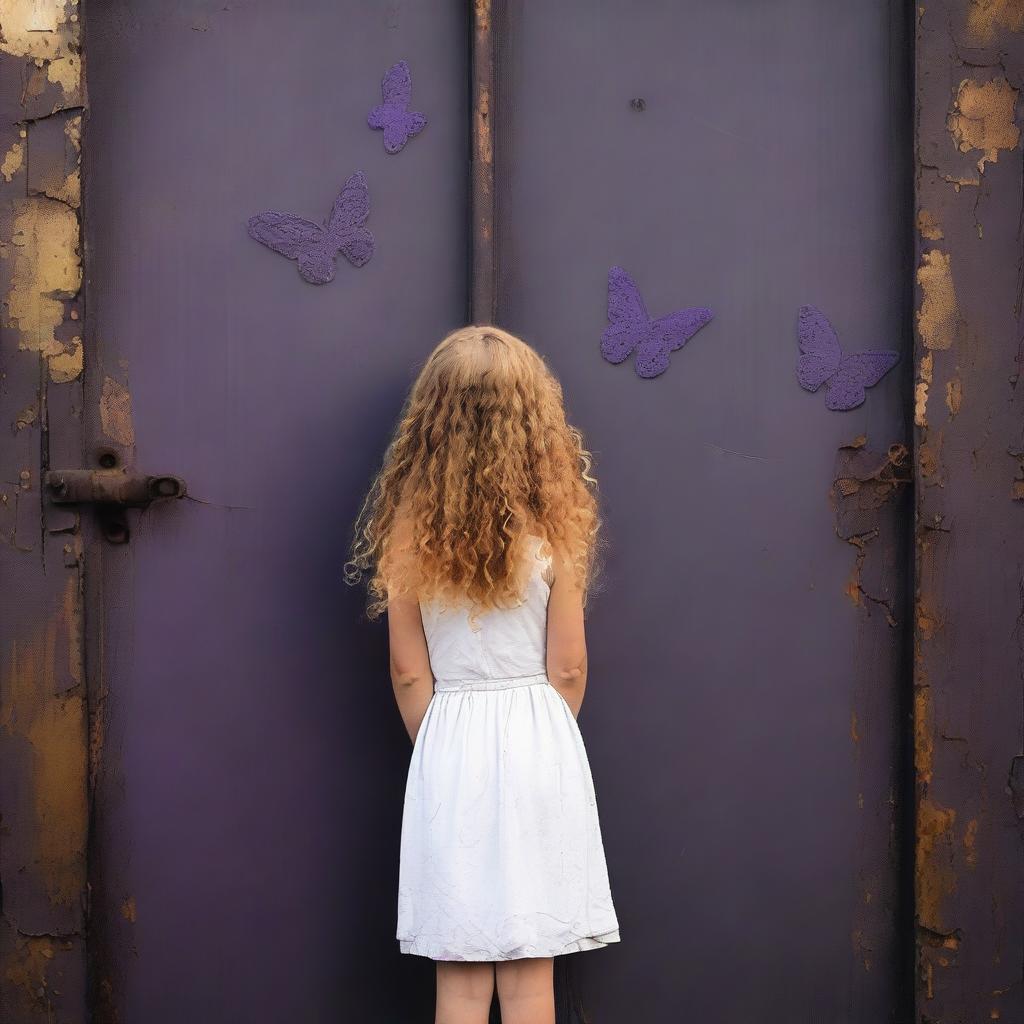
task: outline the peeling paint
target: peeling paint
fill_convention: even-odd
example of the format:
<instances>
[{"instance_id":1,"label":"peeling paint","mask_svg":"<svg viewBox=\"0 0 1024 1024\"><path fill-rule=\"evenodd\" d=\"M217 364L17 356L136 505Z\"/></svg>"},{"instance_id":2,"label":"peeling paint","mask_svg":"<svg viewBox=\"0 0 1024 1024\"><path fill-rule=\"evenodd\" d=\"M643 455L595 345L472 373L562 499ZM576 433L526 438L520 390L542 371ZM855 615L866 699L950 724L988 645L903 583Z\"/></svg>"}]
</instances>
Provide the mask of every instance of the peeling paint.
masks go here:
<instances>
[{"instance_id":1,"label":"peeling paint","mask_svg":"<svg viewBox=\"0 0 1024 1024\"><path fill-rule=\"evenodd\" d=\"M971 0L966 19L966 30L976 45L985 45L993 43L1001 29L1010 32L1024 32L1024 4L1019 0Z\"/></svg>"},{"instance_id":2,"label":"peeling paint","mask_svg":"<svg viewBox=\"0 0 1024 1024\"><path fill-rule=\"evenodd\" d=\"M135 440L131 409L131 396L127 389L112 377L105 376L100 401L101 428L105 435L125 447L133 447Z\"/></svg>"},{"instance_id":3,"label":"peeling paint","mask_svg":"<svg viewBox=\"0 0 1024 1024\"><path fill-rule=\"evenodd\" d=\"M917 280L923 292L923 298L917 314L917 325L923 344L930 349L947 350L952 347L958 327L959 314L952 276L950 254L933 249L922 253L921 263L917 271Z\"/></svg>"},{"instance_id":4,"label":"peeling paint","mask_svg":"<svg viewBox=\"0 0 1024 1024\"><path fill-rule=\"evenodd\" d=\"M927 404L929 388L932 382L933 370L933 352L928 352L922 358L919 365L918 380L915 387L915 425L924 428L927 424Z\"/></svg>"},{"instance_id":5,"label":"peeling paint","mask_svg":"<svg viewBox=\"0 0 1024 1024\"><path fill-rule=\"evenodd\" d=\"M1014 110L1018 92L1004 77L982 83L969 79L962 80L958 88L953 109L948 118L947 127L958 149L965 153L971 150L980 150L983 154L977 163L979 174L984 173L985 162L997 162L999 149L1011 150L1017 147L1021 135L1014 121Z\"/></svg>"},{"instance_id":6,"label":"peeling paint","mask_svg":"<svg viewBox=\"0 0 1024 1024\"><path fill-rule=\"evenodd\" d=\"M14 638L10 644L5 674L5 701L0 718L0 727L8 737L18 737L31 762L24 774L32 785L33 828L22 822L20 831L31 838L32 874L43 883L52 904L73 908L79 905L85 886L85 842L88 829L86 776L84 752L85 706L81 685L62 691L57 668L57 641L63 626L67 631L69 666L80 684L81 670L78 652L79 628L67 623L68 609L77 621L77 573L68 578L63 606L44 626L41 634L26 641Z\"/></svg>"},{"instance_id":7,"label":"peeling paint","mask_svg":"<svg viewBox=\"0 0 1024 1024\"><path fill-rule=\"evenodd\" d=\"M944 236L938 221L930 211L922 209L918 212L917 223L917 227L921 236L929 240L941 240Z\"/></svg>"},{"instance_id":8,"label":"peeling paint","mask_svg":"<svg viewBox=\"0 0 1024 1024\"><path fill-rule=\"evenodd\" d=\"M836 459L835 476L830 495L835 514L837 535L856 549L856 558L844 591L855 607L877 606L882 609L890 626L895 628L898 624L891 596L869 593L864 584L864 569L870 545L879 535L878 510L894 499L897 493L910 479L906 471L909 453L903 444L895 443L883 454L866 449L866 438L862 435L840 447ZM852 725L854 743L858 739L855 718Z\"/></svg>"},{"instance_id":9,"label":"peeling paint","mask_svg":"<svg viewBox=\"0 0 1024 1024\"><path fill-rule=\"evenodd\" d=\"M952 842L952 833L956 818L956 809L941 806L928 799L919 799L917 814L917 844L915 861L916 891L916 916L919 923L937 933L947 935L952 931L942 924L942 908L945 898L955 892L957 885L950 858L947 851Z\"/></svg>"},{"instance_id":10,"label":"peeling paint","mask_svg":"<svg viewBox=\"0 0 1024 1024\"><path fill-rule=\"evenodd\" d=\"M69 56L69 45L74 36L74 24L71 20L73 4L64 0L33 0L29 4L23 0L0 0L0 23L2 30L0 37L0 51L21 57L31 57L41 61L51 61Z\"/></svg>"},{"instance_id":11,"label":"peeling paint","mask_svg":"<svg viewBox=\"0 0 1024 1024\"><path fill-rule=\"evenodd\" d=\"M0 164L0 172L6 181L10 182L18 171L22 167L24 158L24 144L20 141L14 143L5 155L2 164Z\"/></svg>"},{"instance_id":12,"label":"peeling paint","mask_svg":"<svg viewBox=\"0 0 1024 1024\"><path fill-rule=\"evenodd\" d=\"M4 256L13 259L11 287L7 299L9 325L17 329L19 349L39 352L46 358L66 356L66 348L56 337L57 327L63 322L66 302L80 291L82 275L79 247L79 222L75 211L63 203L39 197L26 197L14 219L12 238L2 251Z\"/></svg>"}]
</instances>

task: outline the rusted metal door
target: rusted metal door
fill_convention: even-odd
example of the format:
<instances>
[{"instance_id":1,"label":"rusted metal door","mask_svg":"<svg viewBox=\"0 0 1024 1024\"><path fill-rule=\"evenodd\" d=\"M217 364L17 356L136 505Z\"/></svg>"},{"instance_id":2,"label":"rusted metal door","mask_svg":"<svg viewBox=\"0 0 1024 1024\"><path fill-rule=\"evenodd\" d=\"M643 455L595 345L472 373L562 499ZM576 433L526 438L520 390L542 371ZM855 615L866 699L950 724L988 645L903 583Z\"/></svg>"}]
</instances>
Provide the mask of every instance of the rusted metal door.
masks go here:
<instances>
[{"instance_id":1,"label":"rusted metal door","mask_svg":"<svg viewBox=\"0 0 1024 1024\"><path fill-rule=\"evenodd\" d=\"M578 958L579 985L596 1020L875 1022L901 1018L910 971L898 839L904 810L899 721L907 710L905 643L909 457L911 60L906 7L883 0L854 4L815 0L564 3L511 2L498 22L497 223L498 319L546 351L595 453L611 538L604 592L595 598L589 621L591 679L581 721L591 754L623 939L621 950ZM630 272L654 317L685 307L710 306L715 315L653 380L600 359L609 272L616 265ZM833 411L796 382L798 310L804 303L817 305L834 323L844 350L897 349L906 357L852 412Z\"/></svg>"},{"instance_id":2,"label":"rusted metal door","mask_svg":"<svg viewBox=\"0 0 1024 1024\"><path fill-rule=\"evenodd\" d=\"M440 335L465 320L467 300L467 14L459 4L133 2L93 2L85 13L90 109L86 132L87 348L88 461L103 447L141 472L169 472L185 478L191 498L129 515L129 543L96 542L92 600L101 609L95 670L102 683L102 771L97 785L93 904L100 1019L147 1022L409 1020L429 1001L430 966L400 958L393 938L398 840L408 743L392 707L384 630L361 621L361 596L341 581L351 525L417 362ZM247 219L268 208L322 221L345 179L360 169L367 177L376 253L361 269L339 257L335 281L317 287L301 279L294 264L247 237ZM428 113L429 127L394 156L366 123L388 66L405 59L412 70L414 108Z\"/></svg>"},{"instance_id":3,"label":"rusted metal door","mask_svg":"<svg viewBox=\"0 0 1024 1024\"><path fill-rule=\"evenodd\" d=\"M1 411L12 433L0 452L0 561L8 600L1 625L0 1012L22 1021L416 1020L430 1017L432 965L397 955L393 934L400 811L408 749L387 684L385 631L361 621L361 595L340 582L351 523L410 379L431 344L467 315L518 330L549 359L596 456L609 537L604 584L589 610L591 684L581 721L590 751L623 943L570 959L559 979L563 1020L1022 1021L1021 548L1019 90L1024 73L1020 5L979 0L615 2L329 3L34 0L0 5L0 286L4 299ZM248 217L275 208L320 221L348 176L362 169L369 185L374 258L317 287L245 234ZM632 274L651 314L708 305L715 315L653 380L601 359L608 273L616 265ZM894 348L904 357L853 411L832 411L796 382L798 309L811 303L829 316L846 352ZM183 477L190 497L108 516L45 485L47 471L116 468ZM406 59L429 127L393 156L365 123L385 68Z\"/></svg>"}]
</instances>

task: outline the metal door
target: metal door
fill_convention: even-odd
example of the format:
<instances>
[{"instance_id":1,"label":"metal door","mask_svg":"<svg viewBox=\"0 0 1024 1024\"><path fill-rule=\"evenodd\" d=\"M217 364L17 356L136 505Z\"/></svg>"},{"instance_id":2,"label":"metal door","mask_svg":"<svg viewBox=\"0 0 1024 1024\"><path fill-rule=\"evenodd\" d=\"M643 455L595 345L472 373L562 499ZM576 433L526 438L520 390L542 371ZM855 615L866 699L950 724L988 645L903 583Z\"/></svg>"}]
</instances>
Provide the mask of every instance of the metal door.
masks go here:
<instances>
[{"instance_id":1,"label":"metal door","mask_svg":"<svg viewBox=\"0 0 1024 1024\"><path fill-rule=\"evenodd\" d=\"M589 617L591 679L580 721L590 749L623 939L620 949L578 959L581 989L597 1020L883 1021L907 1009L897 982L909 976L898 836L904 811L899 723L907 708L905 660L910 350L910 59L905 9L900 4L793 0L696 4L517 0L497 19L497 270L499 319L545 351L564 384L572 414L594 448L610 538L604 592L595 598ZM609 268L619 265L633 276L653 317L687 306L710 306L715 315L653 380L600 358ZM853 411L832 411L796 382L798 309L818 305L834 323L845 351L897 349L906 357Z\"/></svg>"},{"instance_id":2,"label":"metal door","mask_svg":"<svg viewBox=\"0 0 1024 1024\"><path fill-rule=\"evenodd\" d=\"M140 472L170 472L185 478L191 498L129 515L129 543L95 542L96 678L103 678L102 771L96 789L93 894L97 1001L104 1019L145 1022L410 1020L430 997L431 965L399 957L393 935L401 802L409 748L389 690L385 630L361 620L362 598L341 579L352 522L418 361L433 342L466 318L467 19L460 4L150 2L90 3L85 30L90 109L85 136L88 402L94 415L86 457L107 448ZM273 208L321 221L347 177L362 169L368 179L375 256L358 270L340 258L333 283L307 284L292 263L246 236L249 216ZM430 116L426 130L393 156L366 123L387 68L401 59L412 68L414 106Z\"/></svg>"}]
</instances>

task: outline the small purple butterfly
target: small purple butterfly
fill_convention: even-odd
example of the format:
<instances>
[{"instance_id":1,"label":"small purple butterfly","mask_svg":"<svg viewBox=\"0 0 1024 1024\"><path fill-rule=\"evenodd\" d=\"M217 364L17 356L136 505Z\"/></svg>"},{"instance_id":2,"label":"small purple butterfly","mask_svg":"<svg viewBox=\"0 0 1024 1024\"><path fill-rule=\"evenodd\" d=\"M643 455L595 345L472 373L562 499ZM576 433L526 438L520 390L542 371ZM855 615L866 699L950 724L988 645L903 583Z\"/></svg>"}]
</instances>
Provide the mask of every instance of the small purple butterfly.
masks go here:
<instances>
[{"instance_id":1,"label":"small purple butterfly","mask_svg":"<svg viewBox=\"0 0 1024 1024\"><path fill-rule=\"evenodd\" d=\"M372 233L363 226L369 215L369 191L364 173L360 170L348 178L322 226L293 214L269 211L254 215L248 222L248 232L251 237L288 258L297 261L301 276L312 284L329 283L335 276L337 254L341 252L356 268L365 265L374 253L374 239Z\"/></svg>"},{"instance_id":2,"label":"small purple butterfly","mask_svg":"<svg viewBox=\"0 0 1024 1024\"><path fill-rule=\"evenodd\" d=\"M690 307L654 320L650 317L636 284L624 269L616 266L608 272L608 325L602 336L601 351L604 358L611 363L620 364L636 349L635 372L642 378L653 378L668 369L670 352L681 348L698 330L712 319L713 311L706 307Z\"/></svg>"},{"instance_id":3,"label":"small purple butterfly","mask_svg":"<svg viewBox=\"0 0 1024 1024\"><path fill-rule=\"evenodd\" d=\"M392 155L403 148L410 137L421 132L428 122L422 113L407 111L411 96L411 76L408 64L403 60L390 67L382 81L383 103L373 108L366 121L372 129L383 129L385 150Z\"/></svg>"},{"instance_id":4,"label":"small purple butterfly","mask_svg":"<svg viewBox=\"0 0 1024 1024\"><path fill-rule=\"evenodd\" d=\"M822 384L827 384L826 408L836 411L846 411L861 405L866 399L866 388L875 385L899 361L899 352L886 350L870 351L847 355L843 353L834 328L823 312L813 305L802 305L799 311L799 346L801 354L798 360L797 377L801 387L815 393Z\"/></svg>"}]
</instances>

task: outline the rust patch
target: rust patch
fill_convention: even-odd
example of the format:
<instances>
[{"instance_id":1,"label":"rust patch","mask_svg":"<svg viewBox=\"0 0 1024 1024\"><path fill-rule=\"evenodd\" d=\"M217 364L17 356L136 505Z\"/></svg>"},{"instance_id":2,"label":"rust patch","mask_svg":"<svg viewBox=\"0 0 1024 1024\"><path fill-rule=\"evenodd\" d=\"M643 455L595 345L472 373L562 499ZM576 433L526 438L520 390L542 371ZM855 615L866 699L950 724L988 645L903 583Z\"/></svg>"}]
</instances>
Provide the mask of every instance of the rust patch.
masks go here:
<instances>
[{"instance_id":1,"label":"rust patch","mask_svg":"<svg viewBox=\"0 0 1024 1024\"><path fill-rule=\"evenodd\" d=\"M18 1020L53 1020L55 1008L54 1001L61 994L54 990L50 975L56 960L74 949L74 944L69 940L47 936L18 935L14 942L14 947L4 961L5 993L16 993L20 1003Z\"/></svg>"},{"instance_id":2,"label":"rust patch","mask_svg":"<svg viewBox=\"0 0 1024 1024\"><path fill-rule=\"evenodd\" d=\"M925 483L942 485L941 468L941 453L942 437L941 433L936 433L934 440L921 441L918 446L918 465L921 476Z\"/></svg>"},{"instance_id":3,"label":"rust patch","mask_svg":"<svg viewBox=\"0 0 1024 1024\"><path fill-rule=\"evenodd\" d=\"M959 314L952 276L950 255L937 249L933 249L922 253L921 263L917 271L917 281L923 292L921 304L917 312L917 326L924 346L929 349L946 350L951 348L955 339L959 321Z\"/></svg>"},{"instance_id":4,"label":"rust patch","mask_svg":"<svg viewBox=\"0 0 1024 1024\"><path fill-rule=\"evenodd\" d=\"M895 498L899 489L910 481L906 470L909 454L906 446L900 443L892 444L884 454L866 449L866 437L861 435L839 448L835 465L835 475L830 495L835 515L835 527L837 535L856 549L856 559L844 591L856 607L864 607L870 604L882 609L890 626L898 626L891 598L869 593L864 584L864 569L871 542L879 536L878 510ZM856 720L851 727L856 742Z\"/></svg>"},{"instance_id":5,"label":"rust patch","mask_svg":"<svg viewBox=\"0 0 1024 1024\"><path fill-rule=\"evenodd\" d=\"M104 379L100 401L100 409L101 427L104 434L125 447L132 447L135 441L131 409L131 397L127 389L112 377L108 376Z\"/></svg>"},{"instance_id":6,"label":"rust patch","mask_svg":"<svg viewBox=\"0 0 1024 1024\"><path fill-rule=\"evenodd\" d=\"M137 919L137 913L136 900L134 896L130 896L122 902L121 911L122 917L127 921L131 923L135 923Z\"/></svg>"},{"instance_id":7,"label":"rust patch","mask_svg":"<svg viewBox=\"0 0 1024 1024\"><path fill-rule=\"evenodd\" d=\"M946 383L946 405L949 410L951 419L959 413L962 401L962 382L959 377L955 377Z\"/></svg>"},{"instance_id":8,"label":"rust patch","mask_svg":"<svg viewBox=\"0 0 1024 1024\"><path fill-rule=\"evenodd\" d=\"M977 819L971 819L966 826L963 838L963 844L965 852L965 862L968 867L975 868L977 865L977 835L979 823Z\"/></svg>"},{"instance_id":9,"label":"rust patch","mask_svg":"<svg viewBox=\"0 0 1024 1024\"><path fill-rule=\"evenodd\" d=\"M914 421L916 426L921 427L927 426L927 404L929 388L932 382L933 372L933 352L928 352L922 358L919 365L918 381L915 386L915 406Z\"/></svg>"},{"instance_id":10,"label":"rust patch","mask_svg":"<svg viewBox=\"0 0 1024 1024\"><path fill-rule=\"evenodd\" d=\"M8 737L19 738L31 762L23 773L32 786L32 824L21 823L22 840L29 842L32 872L44 885L52 904L72 908L80 904L85 883L85 847L87 832L87 786L83 738L87 716L81 687L80 630L77 573L68 577L61 610L49 620L40 634L28 641L11 640L4 690L5 699L0 725ZM58 667L57 640L63 632L68 644L66 670Z\"/></svg>"},{"instance_id":11,"label":"rust patch","mask_svg":"<svg viewBox=\"0 0 1024 1024\"><path fill-rule=\"evenodd\" d=\"M1014 121L1014 110L1018 92L1004 77L981 83L967 78L960 82L952 111L946 125L959 151L979 150L983 153L977 163L979 174L984 173L985 162L997 162L999 149L1012 150L1018 145L1020 133Z\"/></svg>"},{"instance_id":12,"label":"rust patch","mask_svg":"<svg viewBox=\"0 0 1024 1024\"><path fill-rule=\"evenodd\" d=\"M941 807L926 797L918 801L917 816L917 842L915 862L916 894L916 915L919 923L949 941L954 931L944 927L941 920L941 907L945 899L956 891L956 876L953 868L952 835L957 813L953 808Z\"/></svg>"},{"instance_id":13,"label":"rust patch","mask_svg":"<svg viewBox=\"0 0 1024 1024\"><path fill-rule=\"evenodd\" d=\"M944 237L942 229L937 220L931 212L925 209L921 209L918 213L917 220L917 228L922 237L929 240L940 240Z\"/></svg>"}]
</instances>

